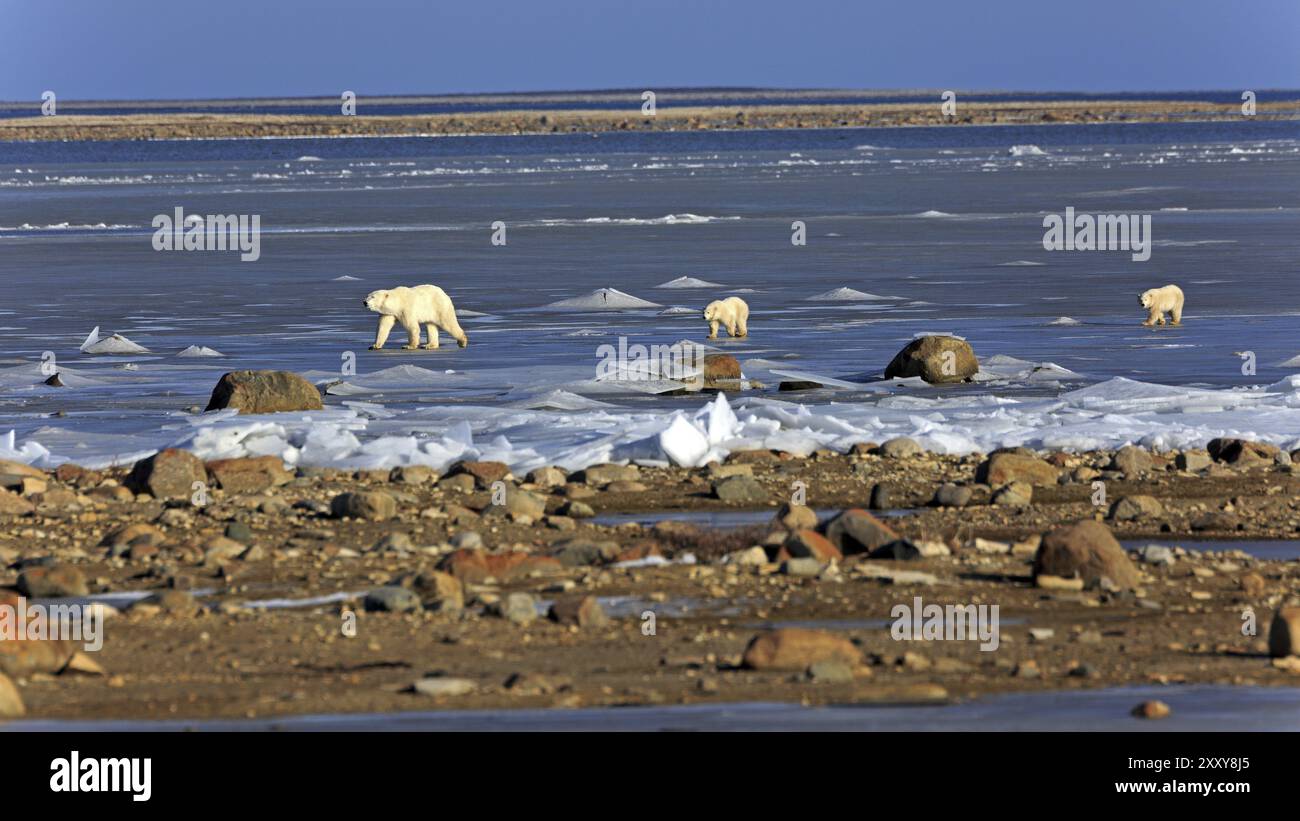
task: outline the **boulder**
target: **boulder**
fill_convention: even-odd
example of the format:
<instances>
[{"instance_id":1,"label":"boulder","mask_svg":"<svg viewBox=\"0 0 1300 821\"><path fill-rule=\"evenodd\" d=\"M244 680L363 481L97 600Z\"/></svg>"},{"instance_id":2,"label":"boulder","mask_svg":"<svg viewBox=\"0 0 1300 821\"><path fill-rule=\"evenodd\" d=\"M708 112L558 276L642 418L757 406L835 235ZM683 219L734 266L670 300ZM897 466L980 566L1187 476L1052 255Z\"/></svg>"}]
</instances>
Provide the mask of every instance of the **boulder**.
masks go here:
<instances>
[{"instance_id":1,"label":"boulder","mask_svg":"<svg viewBox=\"0 0 1300 821\"><path fill-rule=\"evenodd\" d=\"M884 374L885 378L906 377L920 377L928 383L952 383L966 381L979 371L979 364L971 346L963 340L950 336L928 335L912 340L896 355L886 368Z\"/></svg>"},{"instance_id":2,"label":"boulder","mask_svg":"<svg viewBox=\"0 0 1300 821\"><path fill-rule=\"evenodd\" d=\"M1129 445L1122 448L1115 453L1110 464L1110 468L1121 472L1128 477L1138 476L1150 471L1154 465L1150 454L1145 450L1137 446Z\"/></svg>"},{"instance_id":3,"label":"boulder","mask_svg":"<svg viewBox=\"0 0 1300 821\"><path fill-rule=\"evenodd\" d=\"M750 476L734 475L713 483L713 490L715 497L726 502L749 503L766 503L769 499L769 495L765 488L756 480Z\"/></svg>"},{"instance_id":4,"label":"boulder","mask_svg":"<svg viewBox=\"0 0 1300 821\"><path fill-rule=\"evenodd\" d=\"M30 566L19 574L16 587L20 594L28 598L59 598L88 596L89 592L84 574L78 568L68 565Z\"/></svg>"},{"instance_id":5,"label":"boulder","mask_svg":"<svg viewBox=\"0 0 1300 821\"><path fill-rule=\"evenodd\" d=\"M1300 656L1300 605L1287 605L1279 608L1276 612L1270 627L1268 643L1270 656L1277 658L1289 656Z\"/></svg>"},{"instance_id":6,"label":"boulder","mask_svg":"<svg viewBox=\"0 0 1300 821\"><path fill-rule=\"evenodd\" d=\"M839 661L852 667L858 666L861 660L860 652L846 637L826 631L792 628L784 628L758 634L748 644L743 654L742 663L744 667L756 670L803 671L815 663L826 661Z\"/></svg>"},{"instance_id":7,"label":"boulder","mask_svg":"<svg viewBox=\"0 0 1300 821\"><path fill-rule=\"evenodd\" d=\"M1112 520L1121 521L1127 521L1149 519L1164 515L1164 509L1161 503L1153 497L1148 495L1133 495L1123 497L1114 502L1111 507L1108 515Z\"/></svg>"},{"instance_id":8,"label":"boulder","mask_svg":"<svg viewBox=\"0 0 1300 821\"><path fill-rule=\"evenodd\" d=\"M225 459L209 461L204 465L207 472L216 486L232 494L259 493L273 487L286 484L294 478L292 473L285 468L282 460L275 456L262 456L258 457Z\"/></svg>"},{"instance_id":9,"label":"boulder","mask_svg":"<svg viewBox=\"0 0 1300 821\"><path fill-rule=\"evenodd\" d=\"M910 437L896 437L885 441L880 446L880 454L888 458L903 458L921 455L925 451L920 444Z\"/></svg>"},{"instance_id":10,"label":"boulder","mask_svg":"<svg viewBox=\"0 0 1300 821\"><path fill-rule=\"evenodd\" d=\"M933 505L941 507L966 507L972 499L973 493L970 487L946 483L937 489L932 501Z\"/></svg>"},{"instance_id":11,"label":"boulder","mask_svg":"<svg viewBox=\"0 0 1300 821\"><path fill-rule=\"evenodd\" d=\"M9 677L0 672L0 718L16 718L25 715L25 707L20 694L17 688Z\"/></svg>"},{"instance_id":12,"label":"boulder","mask_svg":"<svg viewBox=\"0 0 1300 821\"><path fill-rule=\"evenodd\" d=\"M508 466L502 462L488 461L461 461L452 466L448 473L449 478L462 475L467 475L473 477L476 487L480 489L489 489L496 481L504 481L510 477L510 471Z\"/></svg>"},{"instance_id":13,"label":"boulder","mask_svg":"<svg viewBox=\"0 0 1300 821\"><path fill-rule=\"evenodd\" d=\"M774 524L788 531L807 530L815 529L818 524L818 519L815 511L805 505L785 503L779 508L774 518Z\"/></svg>"},{"instance_id":14,"label":"boulder","mask_svg":"<svg viewBox=\"0 0 1300 821\"><path fill-rule=\"evenodd\" d=\"M195 492L195 483L207 486L208 475L203 462L196 456L188 451L168 448L144 460L137 461L125 481L126 486L137 493L147 493L158 499L189 499Z\"/></svg>"},{"instance_id":15,"label":"boulder","mask_svg":"<svg viewBox=\"0 0 1300 821\"><path fill-rule=\"evenodd\" d=\"M702 375L706 384L720 380L738 380L742 378L741 366L736 358L731 354L714 354L704 355L702 366Z\"/></svg>"},{"instance_id":16,"label":"boulder","mask_svg":"<svg viewBox=\"0 0 1300 821\"><path fill-rule=\"evenodd\" d=\"M1272 464L1280 452L1278 447L1270 444L1241 439L1221 437L1211 440L1206 447L1210 456L1215 461L1241 467Z\"/></svg>"},{"instance_id":17,"label":"boulder","mask_svg":"<svg viewBox=\"0 0 1300 821\"><path fill-rule=\"evenodd\" d=\"M393 496L379 491L369 492L345 492L334 497L331 501L331 515L335 518L349 517L358 519L381 520L390 519L397 515L397 503Z\"/></svg>"},{"instance_id":18,"label":"boulder","mask_svg":"<svg viewBox=\"0 0 1300 821\"><path fill-rule=\"evenodd\" d=\"M581 628L599 628L609 624L609 619L596 597L588 595L563 597L553 603L548 614L550 620L563 625L576 625Z\"/></svg>"},{"instance_id":19,"label":"boulder","mask_svg":"<svg viewBox=\"0 0 1300 821\"><path fill-rule=\"evenodd\" d=\"M1104 576L1123 588L1135 588L1140 582L1138 571L1105 524L1092 520L1085 520L1072 525L1055 529L1044 535L1034 559L1033 570L1035 576L1046 575L1068 578L1077 575L1089 587L1098 585Z\"/></svg>"},{"instance_id":20,"label":"boulder","mask_svg":"<svg viewBox=\"0 0 1300 821\"><path fill-rule=\"evenodd\" d=\"M1015 482L1023 482L1035 486L1052 486L1058 483L1059 469L1035 456L1006 451L992 453L977 469L977 480L993 487L998 487Z\"/></svg>"},{"instance_id":21,"label":"boulder","mask_svg":"<svg viewBox=\"0 0 1300 821\"><path fill-rule=\"evenodd\" d=\"M242 414L251 414L319 410L323 408L320 391L304 378L291 372L263 370L244 370L225 373L215 386L205 411L235 408Z\"/></svg>"},{"instance_id":22,"label":"boulder","mask_svg":"<svg viewBox=\"0 0 1300 821\"><path fill-rule=\"evenodd\" d=\"M825 537L844 555L851 555L859 553L869 553L875 549L899 539L899 535L889 527L866 511L854 508L843 511L825 526Z\"/></svg>"},{"instance_id":23,"label":"boulder","mask_svg":"<svg viewBox=\"0 0 1300 821\"><path fill-rule=\"evenodd\" d=\"M4 489L0 489L0 515L7 516L25 516L33 513L35 509L34 503L16 494Z\"/></svg>"},{"instance_id":24,"label":"boulder","mask_svg":"<svg viewBox=\"0 0 1300 821\"><path fill-rule=\"evenodd\" d=\"M842 559L842 554L826 537L812 530L798 530L790 534L783 546L788 555L795 558L813 558L822 563Z\"/></svg>"}]
</instances>

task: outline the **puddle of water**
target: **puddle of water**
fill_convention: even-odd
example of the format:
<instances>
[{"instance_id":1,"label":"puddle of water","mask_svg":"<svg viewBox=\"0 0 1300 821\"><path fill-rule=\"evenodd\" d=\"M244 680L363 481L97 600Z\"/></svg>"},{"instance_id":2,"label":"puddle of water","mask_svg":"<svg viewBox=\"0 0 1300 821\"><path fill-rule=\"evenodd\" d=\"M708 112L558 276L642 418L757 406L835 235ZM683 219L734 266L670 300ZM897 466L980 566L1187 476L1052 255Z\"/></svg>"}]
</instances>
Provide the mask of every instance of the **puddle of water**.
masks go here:
<instances>
[{"instance_id":1,"label":"puddle of water","mask_svg":"<svg viewBox=\"0 0 1300 821\"><path fill-rule=\"evenodd\" d=\"M1189 551L1200 552L1218 552L1236 550L1241 550L1256 558L1275 560L1291 560L1300 559L1300 540L1176 540L1141 539L1137 540L1121 540L1121 546L1128 550L1132 550L1148 545L1155 545L1169 547L1181 547Z\"/></svg>"},{"instance_id":2,"label":"puddle of water","mask_svg":"<svg viewBox=\"0 0 1300 821\"><path fill-rule=\"evenodd\" d=\"M1101 731L1142 732L1193 731L1300 731L1300 688L1201 686L1133 687L999 695L957 704L926 706L847 706L805 707L798 704L756 702L656 707L439 711L380 714L309 715L278 718L214 720L110 721L29 719L0 724L0 731L118 732L127 731L509 731ZM1173 715L1158 721L1143 721L1129 716L1131 708L1145 699L1160 699L1171 706Z\"/></svg>"},{"instance_id":3,"label":"puddle of water","mask_svg":"<svg viewBox=\"0 0 1300 821\"><path fill-rule=\"evenodd\" d=\"M775 517L776 508L750 511L709 511L705 510L675 511L661 511L641 513L599 514L590 520L595 524L611 526L632 522L648 526L664 521L675 521L715 528L734 528L769 522ZM886 511L871 511L873 515L882 518L895 518L915 514L916 509L898 509ZM819 521L825 521L841 512L839 508L816 509Z\"/></svg>"}]
</instances>

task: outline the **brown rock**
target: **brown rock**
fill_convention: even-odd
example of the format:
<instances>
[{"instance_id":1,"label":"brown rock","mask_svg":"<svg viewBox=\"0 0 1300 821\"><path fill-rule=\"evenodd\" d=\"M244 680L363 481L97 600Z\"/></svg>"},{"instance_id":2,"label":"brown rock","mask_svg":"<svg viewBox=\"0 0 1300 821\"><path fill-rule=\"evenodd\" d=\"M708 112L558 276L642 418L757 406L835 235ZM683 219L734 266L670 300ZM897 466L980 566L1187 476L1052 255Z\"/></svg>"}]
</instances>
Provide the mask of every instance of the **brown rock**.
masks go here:
<instances>
[{"instance_id":1,"label":"brown rock","mask_svg":"<svg viewBox=\"0 0 1300 821\"><path fill-rule=\"evenodd\" d=\"M482 582L489 575L485 552L478 549L460 549L454 551L443 558L438 564L438 568L463 582L474 583Z\"/></svg>"},{"instance_id":2,"label":"brown rock","mask_svg":"<svg viewBox=\"0 0 1300 821\"><path fill-rule=\"evenodd\" d=\"M1300 656L1300 605L1287 605L1279 608L1276 612L1270 627L1269 636L1269 655L1275 658L1295 655Z\"/></svg>"},{"instance_id":3,"label":"brown rock","mask_svg":"<svg viewBox=\"0 0 1300 821\"><path fill-rule=\"evenodd\" d=\"M1271 464L1280 451L1278 447L1270 444L1234 438L1221 437L1211 440L1207 445L1208 454L1216 461L1240 467L1247 467L1264 464Z\"/></svg>"},{"instance_id":4,"label":"brown rock","mask_svg":"<svg viewBox=\"0 0 1300 821\"><path fill-rule=\"evenodd\" d=\"M1146 719L1159 719L1167 717L1171 714L1171 710L1168 705L1161 701L1157 700L1149 700L1141 703L1134 707L1131 713L1134 717Z\"/></svg>"},{"instance_id":5,"label":"brown rock","mask_svg":"<svg viewBox=\"0 0 1300 821\"><path fill-rule=\"evenodd\" d=\"M1118 521L1126 521L1156 518L1164 514L1164 509L1161 503L1153 497L1148 495L1134 495L1122 497L1112 504L1109 513L1109 518Z\"/></svg>"},{"instance_id":6,"label":"brown rock","mask_svg":"<svg viewBox=\"0 0 1300 821\"><path fill-rule=\"evenodd\" d=\"M818 519L815 511L804 505L797 505L786 503L779 508L775 517L775 523L787 531L810 530L816 528L818 524Z\"/></svg>"},{"instance_id":7,"label":"brown rock","mask_svg":"<svg viewBox=\"0 0 1300 821\"><path fill-rule=\"evenodd\" d=\"M885 369L884 378L920 376L927 383L949 383L965 381L979 371L978 361L970 345L965 341L949 336L923 336L912 341L897 354Z\"/></svg>"},{"instance_id":8,"label":"brown rock","mask_svg":"<svg viewBox=\"0 0 1300 821\"><path fill-rule=\"evenodd\" d=\"M1067 577L1078 575L1089 586L1096 586L1104 576L1123 588L1132 588L1140 583L1139 573L1105 524L1092 520L1085 520L1070 526L1058 528L1044 535L1034 561L1033 569L1035 576L1044 575Z\"/></svg>"},{"instance_id":9,"label":"brown rock","mask_svg":"<svg viewBox=\"0 0 1300 821\"><path fill-rule=\"evenodd\" d=\"M202 461L191 452L175 449L166 449L146 459L136 462L126 481L126 486L138 493L147 493L158 499L188 499L195 493L194 483L207 484L207 473Z\"/></svg>"},{"instance_id":10,"label":"brown rock","mask_svg":"<svg viewBox=\"0 0 1300 821\"><path fill-rule=\"evenodd\" d=\"M293 479L293 474L285 469L283 461L275 456L214 460L206 463L206 469L216 486L230 493L237 494L258 493L273 487L286 484Z\"/></svg>"},{"instance_id":11,"label":"brown rock","mask_svg":"<svg viewBox=\"0 0 1300 821\"><path fill-rule=\"evenodd\" d=\"M567 625L576 625L583 628L598 628L608 625L609 619L596 597L588 595L564 597L554 602L548 614L549 619L557 623Z\"/></svg>"},{"instance_id":12,"label":"brown rock","mask_svg":"<svg viewBox=\"0 0 1300 821\"><path fill-rule=\"evenodd\" d=\"M32 502L8 490L0 489L0 515L7 516L25 516L34 512L35 507Z\"/></svg>"},{"instance_id":13,"label":"brown rock","mask_svg":"<svg viewBox=\"0 0 1300 821\"><path fill-rule=\"evenodd\" d=\"M110 555L119 555L125 552L127 548L143 545L158 545L166 541L166 535L160 529L153 525L145 523L134 523L116 529L108 533L100 542L100 546L109 548Z\"/></svg>"},{"instance_id":14,"label":"brown rock","mask_svg":"<svg viewBox=\"0 0 1300 821\"><path fill-rule=\"evenodd\" d=\"M69 641L55 640L45 641L24 639L0 640L0 673L15 677L24 677L34 673L43 673L54 674L63 670L76 651L76 645Z\"/></svg>"},{"instance_id":15,"label":"brown rock","mask_svg":"<svg viewBox=\"0 0 1300 821\"><path fill-rule=\"evenodd\" d=\"M859 553L868 553L884 545L899 540L899 535L889 527L866 511L854 508L843 511L828 523L825 529L825 537L844 555L851 555Z\"/></svg>"},{"instance_id":16,"label":"brown rock","mask_svg":"<svg viewBox=\"0 0 1300 821\"><path fill-rule=\"evenodd\" d=\"M1010 452L996 452L977 468L977 480L996 488L1018 480L1034 486L1052 486L1058 483L1059 469L1039 458Z\"/></svg>"},{"instance_id":17,"label":"brown rock","mask_svg":"<svg viewBox=\"0 0 1300 821\"><path fill-rule=\"evenodd\" d=\"M1152 470L1154 463L1151 455L1145 449L1132 445L1128 445L1116 452L1112 458L1110 468L1121 472L1127 477L1134 477L1148 472Z\"/></svg>"},{"instance_id":18,"label":"brown rock","mask_svg":"<svg viewBox=\"0 0 1300 821\"><path fill-rule=\"evenodd\" d=\"M384 520L392 518L397 515L397 503L393 496L380 491L348 492L337 495L331 501L331 513L334 518L342 518L346 517L371 520Z\"/></svg>"},{"instance_id":19,"label":"brown rock","mask_svg":"<svg viewBox=\"0 0 1300 821\"><path fill-rule=\"evenodd\" d=\"M84 575L78 568L68 565L28 567L19 574L16 587L20 594L28 598L61 598L87 596L89 592Z\"/></svg>"},{"instance_id":20,"label":"brown rock","mask_svg":"<svg viewBox=\"0 0 1300 821\"><path fill-rule=\"evenodd\" d=\"M205 411L235 408L242 414L259 414L281 412L319 410L323 408L320 393L313 385L299 375L284 371L256 370L242 370L224 374L214 389Z\"/></svg>"},{"instance_id":21,"label":"brown rock","mask_svg":"<svg viewBox=\"0 0 1300 821\"><path fill-rule=\"evenodd\" d=\"M8 460L0 460L0 475L8 475L20 477L27 477L41 479L47 478L45 472L40 469L24 463Z\"/></svg>"},{"instance_id":22,"label":"brown rock","mask_svg":"<svg viewBox=\"0 0 1300 821\"><path fill-rule=\"evenodd\" d=\"M842 559L842 554L828 539L812 530L799 530L790 534L783 546L789 557L796 558L810 557L822 562Z\"/></svg>"},{"instance_id":23,"label":"brown rock","mask_svg":"<svg viewBox=\"0 0 1300 821\"><path fill-rule=\"evenodd\" d=\"M474 478L476 486L481 489L489 489L494 482L503 481L510 476L509 467L503 463L491 461L464 461L454 464L448 473L449 478L458 475L469 475Z\"/></svg>"},{"instance_id":24,"label":"brown rock","mask_svg":"<svg viewBox=\"0 0 1300 821\"><path fill-rule=\"evenodd\" d=\"M803 671L813 664L822 661L837 660L856 668L861 659L858 649L847 639L832 632L794 628L785 628L758 634L750 641L743 654L742 663L744 667L756 670L770 670Z\"/></svg>"},{"instance_id":25,"label":"brown rock","mask_svg":"<svg viewBox=\"0 0 1300 821\"><path fill-rule=\"evenodd\" d=\"M736 358L728 354L706 354L703 360L702 375L705 383L721 380L738 380L742 378L741 366Z\"/></svg>"},{"instance_id":26,"label":"brown rock","mask_svg":"<svg viewBox=\"0 0 1300 821\"><path fill-rule=\"evenodd\" d=\"M0 718L16 718L25 715L25 707L18 689L7 675L0 673Z\"/></svg>"}]
</instances>

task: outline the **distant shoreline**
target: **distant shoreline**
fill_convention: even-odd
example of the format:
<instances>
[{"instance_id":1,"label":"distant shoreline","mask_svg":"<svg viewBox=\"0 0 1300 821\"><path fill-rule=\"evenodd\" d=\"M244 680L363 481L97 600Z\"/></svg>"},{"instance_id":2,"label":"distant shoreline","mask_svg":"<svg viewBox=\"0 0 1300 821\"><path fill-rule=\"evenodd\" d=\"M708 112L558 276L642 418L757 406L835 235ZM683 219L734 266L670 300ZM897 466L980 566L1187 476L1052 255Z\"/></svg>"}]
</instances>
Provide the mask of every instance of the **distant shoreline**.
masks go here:
<instances>
[{"instance_id":1,"label":"distant shoreline","mask_svg":"<svg viewBox=\"0 0 1300 821\"><path fill-rule=\"evenodd\" d=\"M179 113L112 115L61 114L0 120L0 141L80 141L291 137L382 136L452 136L517 134L603 133L621 131L696 131L843 128L962 125L1016 125L1173 122L1300 119L1300 101L1258 102L1255 115L1244 116L1239 103L1155 100L1108 100L959 102L955 116L944 115L938 100L928 103L747 105L742 101L726 106L660 107L654 116L643 115L635 104L625 109L546 109L376 116Z\"/></svg>"}]
</instances>

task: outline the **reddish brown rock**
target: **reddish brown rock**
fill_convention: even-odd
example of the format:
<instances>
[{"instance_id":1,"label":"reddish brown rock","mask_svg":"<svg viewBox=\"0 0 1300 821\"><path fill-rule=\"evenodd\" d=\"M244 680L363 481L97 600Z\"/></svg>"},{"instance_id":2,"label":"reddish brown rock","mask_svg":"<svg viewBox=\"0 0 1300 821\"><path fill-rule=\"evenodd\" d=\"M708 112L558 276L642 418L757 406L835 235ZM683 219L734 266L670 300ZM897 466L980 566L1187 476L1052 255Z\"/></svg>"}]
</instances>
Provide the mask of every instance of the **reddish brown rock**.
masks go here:
<instances>
[{"instance_id":1,"label":"reddish brown rock","mask_svg":"<svg viewBox=\"0 0 1300 821\"><path fill-rule=\"evenodd\" d=\"M900 538L896 532L865 510L855 508L844 511L829 522L825 529L825 536L839 551L842 555L851 555L859 553L868 553Z\"/></svg>"},{"instance_id":2,"label":"reddish brown rock","mask_svg":"<svg viewBox=\"0 0 1300 821\"><path fill-rule=\"evenodd\" d=\"M212 393L206 411L234 408L241 414L258 414L282 412L319 410L323 407L320 393L313 385L299 375L290 372L263 370L245 370L224 373Z\"/></svg>"},{"instance_id":3,"label":"reddish brown rock","mask_svg":"<svg viewBox=\"0 0 1300 821\"><path fill-rule=\"evenodd\" d=\"M795 628L785 628L757 634L750 642L743 653L742 665L750 669L768 670L802 671L816 662L836 660L855 668L860 662L860 653L848 639L830 632Z\"/></svg>"},{"instance_id":4,"label":"reddish brown rock","mask_svg":"<svg viewBox=\"0 0 1300 821\"><path fill-rule=\"evenodd\" d=\"M227 459L210 461L205 464L207 472L216 486L228 492L237 494L258 493L273 487L286 484L293 479L293 474L285 469L283 461L275 456Z\"/></svg>"},{"instance_id":5,"label":"reddish brown rock","mask_svg":"<svg viewBox=\"0 0 1300 821\"><path fill-rule=\"evenodd\" d=\"M29 598L61 598L87 596L89 592L84 574L78 568L68 565L52 565L44 566L28 567L19 574L16 587L20 594Z\"/></svg>"},{"instance_id":6,"label":"reddish brown rock","mask_svg":"<svg viewBox=\"0 0 1300 821\"><path fill-rule=\"evenodd\" d=\"M1092 520L1085 520L1072 525L1055 529L1044 535L1034 560L1034 576L1045 575L1067 578L1078 576L1088 586L1097 585L1104 576L1123 588L1136 587L1140 582L1138 571L1105 524Z\"/></svg>"},{"instance_id":7,"label":"reddish brown rock","mask_svg":"<svg viewBox=\"0 0 1300 821\"><path fill-rule=\"evenodd\" d=\"M740 364L734 356L727 354L708 354L703 357L702 374L705 383L721 380L738 380L742 378L742 373Z\"/></svg>"},{"instance_id":8,"label":"reddish brown rock","mask_svg":"<svg viewBox=\"0 0 1300 821\"><path fill-rule=\"evenodd\" d=\"M822 562L837 561L843 558L841 553L830 540L814 531L810 530L799 530L790 534L783 546L787 556L795 558L810 557Z\"/></svg>"},{"instance_id":9,"label":"reddish brown rock","mask_svg":"<svg viewBox=\"0 0 1300 821\"><path fill-rule=\"evenodd\" d=\"M0 718L18 718L25 714L25 707L18 689L7 675L0 673Z\"/></svg>"},{"instance_id":10,"label":"reddish brown rock","mask_svg":"<svg viewBox=\"0 0 1300 821\"><path fill-rule=\"evenodd\" d=\"M146 459L136 462L126 481L127 487L138 493L147 493L158 499L189 499L195 492L195 483L207 486L207 473L202 461L192 453L177 449L166 449Z\"/></svg>"},{"instance_id":11,"label":"reddish brown rock","mask_svg":"<svg viewBox=\"0 0 1300 821\"><path fill-rule=\"evenodd\" d=\"M489 489L494 482L506 480L510 475L509 467L502 462L486 461L464 461L454 464L448 473L448 476L467 474L474 477L476 486L481 489Z\"/></svg>"}]
</instances>

